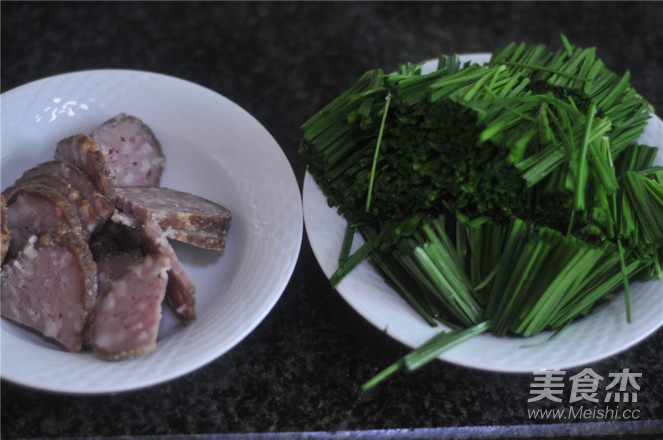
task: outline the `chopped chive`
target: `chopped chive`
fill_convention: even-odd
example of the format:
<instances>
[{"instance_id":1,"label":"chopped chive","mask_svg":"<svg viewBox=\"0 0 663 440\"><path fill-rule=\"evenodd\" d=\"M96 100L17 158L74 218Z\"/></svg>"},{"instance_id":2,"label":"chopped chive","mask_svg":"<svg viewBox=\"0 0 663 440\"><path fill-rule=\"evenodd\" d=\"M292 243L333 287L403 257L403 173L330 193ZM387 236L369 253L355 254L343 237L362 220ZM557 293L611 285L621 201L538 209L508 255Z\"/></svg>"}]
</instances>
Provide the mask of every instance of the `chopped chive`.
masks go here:
<instances>
[{"instance_id":1,"label":"chopped chive","mask_svg":"<svg viewBox=\"0 0 663 440\"><path fill-rule=\"evenodd\" d=\"M338 267L329 280L334 287L362 261L370 259L388 283L431 327L443 322L453 329L401 359L363 385L368 389L400 370L417 369L464 336L489 331L495 335L532 336L544 330L559 331L612 297L617 289L624 290L627 322L631 322L630 283L636 279L663 278L663 171L652 164L658 152L656 147L635 144L647 125L652 107L631 87L629 71L620 77L606 68L595 48L577 48L562 34L560 49L514 42L496 50L488 63L461 64L458 56L440 55L436 71L422 75L421 64L402 63L396 74L386 75L379 69L366 72L358 81L303 124L302 155L330 204L357 229L347 228ZM355 229L367 239L353 254L350 250Z\"/></svg>"}]
</instances>

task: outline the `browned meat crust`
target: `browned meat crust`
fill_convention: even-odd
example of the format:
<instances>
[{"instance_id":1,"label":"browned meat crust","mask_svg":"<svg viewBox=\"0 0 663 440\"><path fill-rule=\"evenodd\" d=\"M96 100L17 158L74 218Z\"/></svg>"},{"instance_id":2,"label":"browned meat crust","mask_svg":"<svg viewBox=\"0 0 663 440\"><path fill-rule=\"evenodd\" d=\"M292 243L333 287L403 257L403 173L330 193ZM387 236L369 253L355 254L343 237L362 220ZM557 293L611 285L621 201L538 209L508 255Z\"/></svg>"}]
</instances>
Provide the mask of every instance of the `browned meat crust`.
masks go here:
<instances>
[{"instance_id":1,"label":"browned meat crust","mask_svg":"<svg viewBox=\"0 0 663 440\"><path fill-rule=\"evenodd\" d=\"M7 215L7 211L6 200L3 194L0 194L0 265L3 262L8 250L11 240L11 234L8 226Z\"/></svg>"},{"instance_id":2,"label":"browned meat crust","mask_svg":"<svg viewBox=\"0 0 663 440\"><path fill-rule=\"evenodd\" d=\"M86 172L92 181L104 195L112 199L114 197L115 187L112 174L105 157L102 151L94 140L83 134L77 134L61 140L57 143L54 160L67 160L73 162Z\"/></svg>"}]
</instances>

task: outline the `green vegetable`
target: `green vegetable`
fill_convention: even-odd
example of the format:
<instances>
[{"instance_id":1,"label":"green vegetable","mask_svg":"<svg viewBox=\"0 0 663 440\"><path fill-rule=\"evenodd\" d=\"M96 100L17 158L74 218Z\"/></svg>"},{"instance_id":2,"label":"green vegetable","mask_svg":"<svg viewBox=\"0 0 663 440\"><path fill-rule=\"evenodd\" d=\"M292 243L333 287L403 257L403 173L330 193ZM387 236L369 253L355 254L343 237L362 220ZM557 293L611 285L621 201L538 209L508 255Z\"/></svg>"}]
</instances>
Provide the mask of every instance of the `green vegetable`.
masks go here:
<instances>
[{"instance_id":1,"label":"green vegetable","mask_svg":"<svg viewBox=\"0 0 663 440\"><path fill-rule=\"evenodd\" d=\"M576 48L563 35L561 49L512 43L494 53L487 64L460 63L458 56L440 56L436 71L421 75L420 65L402 64L394 75L378 70L366 72L355 84L303 124L301 152L329 203L366 237L366 243L351 256L347 239L338 269L330 281L334 286L365 258L371 258L394 287L432 327L442 322L455 329L414 351L412 356L438 352L461 336L489 331L497 335L533 336L544 330L561 330L621 289L625 289L629 322L628 289L630 280L660 277L663 248L663 169L652 167L657 148L634 143L643 132L653 109L630 85L628 73L620 77L606 68L592 48ZM380 379L409 364L403 361L395 363Z\"/></svg>"}]
</instances>

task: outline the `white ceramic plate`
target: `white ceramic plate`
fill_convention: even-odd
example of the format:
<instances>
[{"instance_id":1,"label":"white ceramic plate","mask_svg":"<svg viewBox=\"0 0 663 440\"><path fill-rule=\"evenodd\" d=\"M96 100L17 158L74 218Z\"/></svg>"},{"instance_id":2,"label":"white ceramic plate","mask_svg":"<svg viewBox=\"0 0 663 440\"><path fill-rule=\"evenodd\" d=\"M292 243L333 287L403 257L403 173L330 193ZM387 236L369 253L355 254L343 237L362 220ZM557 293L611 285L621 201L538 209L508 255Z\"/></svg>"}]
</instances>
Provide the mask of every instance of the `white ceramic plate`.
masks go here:
<instances>
[{"instance_id":1,"label":"white ceramic plate","mask_svg":"<svg viewBox=\"0 0 663 440\"><path fill-rule=\"evenodd\" d=\"M301 196L295 176L279 145L261 124L239 106L213 91L183 80L148 72L120 70L97 70L60 75L33 82L2 94L2 189L6 188L26 169L42 161L52 159L57 141L74 133L88 133L101 123L121 112L136 115L151 127L161 142L168 159L161 185L199 195L222 204L231 210L233 217L225 251L221 253L174 243L176 252L197 285L198 319L184 328L165 306L156 352L135 359L114 363L101 361L89 353L72 354L3 318L1 329L1 373L5 379L31 387L70 393L97 393L129 390L164 382L192 371L230 350L258 325L277 302L291 275L299 253L303 231Z\"/></svg>"},{"instance_id":2,"label":"white ceramic plate","mask_svg":"<svg viewBox=\"0 0 663 440\"><path fill-rule=\"evenodd\" d=\"M614 302L596 309L592 314L574 323L552 340L542 343L551 335L548 331L531 338L497 337L491 334L482 334L443 353L440 359L456 364L485 370L505 372L530 372L543 368L568 368L589 364L624 350L644 339L663 325L663 281L654 281L631 285L632 323L626 323L623 295L618 295ZM337 290L350 305L367 320L393 338L413 348L420 345L445 327L431 328L384 280L366 260L339 283ZM327 205L326 198L309 173L305 177L303 190L304 218L308 237L315 255L325 274L330 277L338 266L337 262L347 222ZM640 142L663 149L663 122L654 116ZM464 55L461 60L489 61L490 54ZM424 65L424 74L437 67L435 61ZM353 245L355 250L363 241L357 233ZM663 165L663 153L659 152L656 164Z\"/></svg>"}]
</instances>

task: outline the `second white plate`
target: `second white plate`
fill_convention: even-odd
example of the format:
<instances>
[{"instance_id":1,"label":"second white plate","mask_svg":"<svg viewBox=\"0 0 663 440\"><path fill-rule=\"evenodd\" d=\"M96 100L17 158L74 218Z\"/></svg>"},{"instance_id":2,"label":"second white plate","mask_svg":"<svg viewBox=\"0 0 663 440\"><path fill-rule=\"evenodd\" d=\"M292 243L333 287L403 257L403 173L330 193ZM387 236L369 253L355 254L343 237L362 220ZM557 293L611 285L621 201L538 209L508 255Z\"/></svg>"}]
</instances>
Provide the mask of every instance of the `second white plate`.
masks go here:
<instances>
[{"instance_id":1,"label":"second white plate","mask_svg":"<svg viewBox=\"0 0 663 440\"><path fill-rule=\"evenodd\" d=\"M622 351L641 341L663 325L663 281L652 281L647 283L637 283L631 286L631 301L632 323L626 323L624 297L621 293L614 302L599 307L588 316L575 322L552 340L546 341L551 334L543 332L532 338L499 337L489 334L482 334L441 354L440 359L456 364L485 370L505 372L530 372L544 368L569 368L588 364ZM385 281L385 280L366 260L341 281L336 289L354 309L375 326L393 338L414 349L446 327L430 327ZM327 277L331 276L338 266L338 258L347 222L332 208L328 206L325 196L310 174L306 173L303 190L304 218L306 231L315 256ZM640 142L660 148L656 164L663 165L663 122L657 117L652 117ZM489 60L490 54L462 55L462 61L470 60L484 62ZM430 62L425 65L424 73L430 72L437 64ZM356 233L353 251L363 241Z\"/></svg>"}]
</instances>

